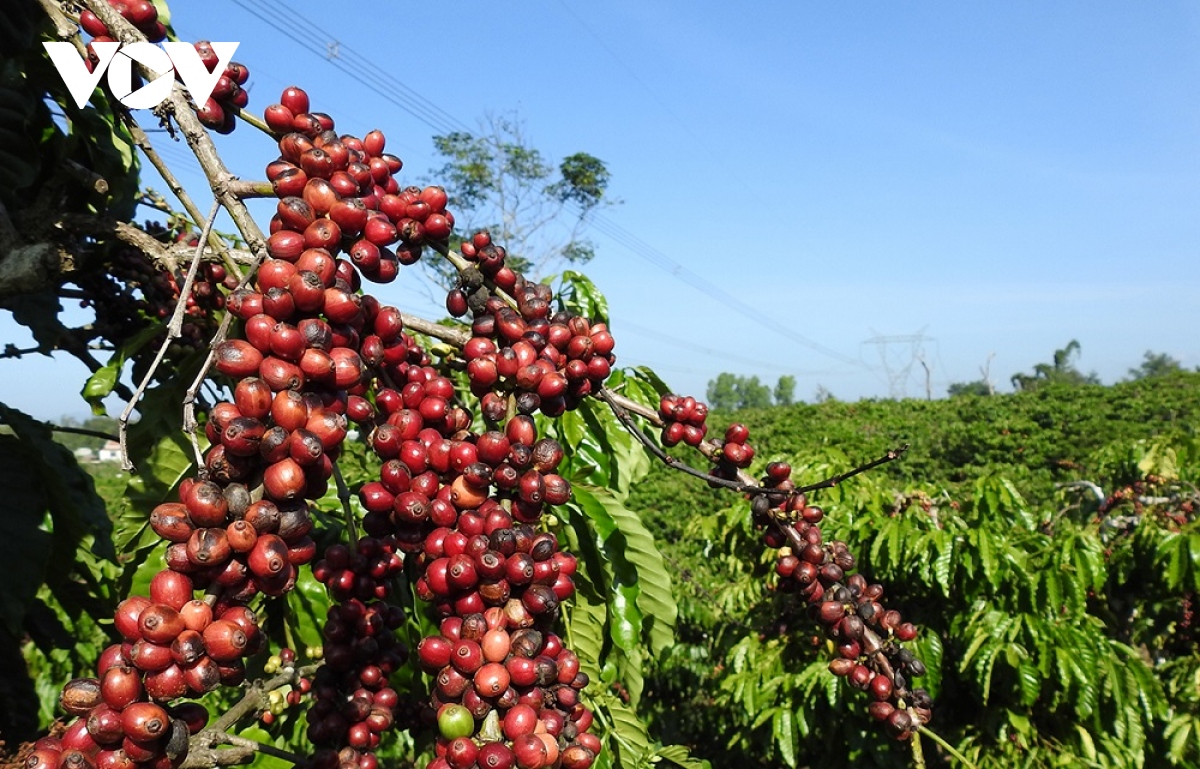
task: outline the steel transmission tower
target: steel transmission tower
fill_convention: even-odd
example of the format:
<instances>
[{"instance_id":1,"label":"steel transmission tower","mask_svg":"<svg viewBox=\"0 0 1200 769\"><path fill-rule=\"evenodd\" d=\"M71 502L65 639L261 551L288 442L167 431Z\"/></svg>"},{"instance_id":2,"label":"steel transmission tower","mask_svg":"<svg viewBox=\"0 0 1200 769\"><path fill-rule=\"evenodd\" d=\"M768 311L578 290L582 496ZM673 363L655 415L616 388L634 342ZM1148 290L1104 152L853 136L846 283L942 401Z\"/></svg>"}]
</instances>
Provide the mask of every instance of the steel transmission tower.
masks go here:
<instances>
[{"instance_id":1,"label":"steel transmission tower","mask_svg":"<svg viewBox=\"0 0 1200 769\"><path fill-rule=\"evenodd\" d=\"M931 398L932 370L929 363L929 357L926 351L926 345L937 341L933 338L926 336L923 328L915 334L901 335L882 335L872 329L876 335L862 342L863 345L871 345L875 347L883 370L888 381L890 399L899 399L907 397L907 388L914 366L919 363L923 369L925 397Z\"/></svg>"}]
</instances>

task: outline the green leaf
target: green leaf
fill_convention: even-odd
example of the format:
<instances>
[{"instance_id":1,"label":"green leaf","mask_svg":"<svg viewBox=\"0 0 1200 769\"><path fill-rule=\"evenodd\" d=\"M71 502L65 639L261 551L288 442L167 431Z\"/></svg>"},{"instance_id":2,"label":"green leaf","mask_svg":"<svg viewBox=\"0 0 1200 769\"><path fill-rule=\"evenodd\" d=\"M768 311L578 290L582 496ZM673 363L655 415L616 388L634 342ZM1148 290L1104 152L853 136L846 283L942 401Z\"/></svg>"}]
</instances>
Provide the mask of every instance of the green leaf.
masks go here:
<instances>
[{"instance_id":1,"label":"green leaf","mask_svg":"<svg viewBox=\"0 0 1200 769\"><path fill-rule=\"evenodd\" d=\"M1171 720L1164 733L1164 737L1169 741L1169 751L1168 756L1172 762L1182 762L1187 751L1189 739L1195 729L1196 722L1190 714L1180 714Z\"/></svg>"},{"instance_id":2,"label":"green leaf","mask_svg":"<svg viewBox=\"0 0 1200 769\"><path fill-rule=\"evenodd\" d=\"M1040 677L1036 668L1029 660L1022 660L1017 669L1018 677L1021 693L1021 700L1024 705L1029 706L1035 703L1041 691Z\"/></svg>"},{"instance_id":3,"label":"green leaf","mask_svg":"<svg viewBox=\"0 0 1200 769\"><path fill-rule=\"evenodd\" d=\"M668 570L653 537L636 514L629 510L606 489L577 487L575 489L575 499L596 524L606 554L613 560L615 572L623 571L614 564L624 560L633 568L636 587L635 599L643 619L642 631L646 633L652 653L658 654L672 646L678 609L674 599Z\"/></svg>"},{"instance_id":4,"label":"green leaf","mask_svg":"<svg viewBox=\"0 0 1200 769\"><path fill-rule=\"evenodd\" d=\"M975 542L985 577L994 589L999 587L998 563L993 551L990 533L983 529L976 529L971 532L971 537Z\"/></svg>"},{"instance_id":5,"label":"green leaf","mask_svg":"<svg viewBox=\"0 0 1200 769\"><path fill-rule=\"evenodd\" d=\"M784 706L777 711L773 720L773 735L780 752L781 757L785 764L795 768L797 759L796 754L796 748L798 741L792 710Z\"/></svg>"},{"instance_id":6,"label":"green leaf","mask_svg":"<svg viewBox=\"0 0 1200 769\"><path fill-rule=\"evenodd\" d=\"M101 401L112 392L120 378L125 362L161 332L164 324L156 323L143 329L131 337L115 351L107 363L91 375L86 382L81 393L84 399L90 404L93 414L98 415L107 414Z\"/></svg>"},{"instance_id":7,"label":"green leaf","mask_svg":"<svg viewBox=\"0 0 1200 769\"><path fill-rule=\"evenodd\" d=\"M1174 449L1155 442L1150 445L1145 454L1136 465L1143 476L1153 474L1168 480L1176 480L1179 476L1179 472L1176 453Z\"/></svg>"},{"instance_id":8,"label":"green leaf","mask_svg":"<svg viewBox=\"0 0 1200 769\"><path fill-rule=\"evenodd\" d=\"M120 376L121 366L114 356L113 360L93 373L85 383L81 395L89 404L94 415L100 416L108 413L101 401L113 391Z\"/></svg>"},{"instance_id":9,"label":"green leaf","mask_svg":"<svg viewBox=\"0 0 1200 769\"><path fill-rule=\"evenodd\" d=\"M604 296L591 280L581 273L571 270L565 270L562 274L562 285L558 293L558 298L561 308L590 319L594 322L608 323L608 303Z\"/></svg>"},{"instance_id":10,"label":"green leaf","mask_svg":"<svg viewBox=\"0 0 1200 769\"><path fill-rule=\"evenodd\" d=\"M287 615L285 620L290 627L290 637L295 641L309 647L319 646L323 643L322 631L330 601L325 587L313 577L311 569L300 569L296 582L296 588L287 594Z\"/></svg>"},{"instance_id":11,"label":"green leaf","mask_svg":"<svg viewBox=\"0 0 1200 769\"><path fill-rule=\"evenodd\" d=\"M657 398L674 391L654 370L647 366L636 366L625 369L627 388L641 390L641 400L655 408ZM651 395L658 396L655 398L648 397ZM632 397L633 393L625 393Z\"/></svg>"},{"instance_id":12,"label":"green leaf","mask_svg":"<svg viewBox=\"0 0 1200 769\"><path fill-rule=\"evenodd\" d=\"M1081 747L1086 758L1093 762L1097 760L1097 753L1094 742L1090 733L1081 725L1076 725L1075 729L1078 735Z\"/></svg>"},{"instance_id":13,"label":"green leaf","mask_svg":"<svg viewBox=\"0 0 1200 769\"><path fill-rule=\"evenodd\" d=\"M937 550L937 556L933 559L932 570L933 578L942 591L943 595L949 596L951 589L951 576L955 545L955 537L950 536L935 538L935 546Z\"/></svg>"},{"instance_id":14,"label":"green leaf","mask_svg":"<svg viewBox=\"0 0 1200 769\"><path fill-rule=\"evenodd\" d=\"M1187 565L1190 561L1187 538L1181 535L1176 534L1164 541L1168 554L1168 563L1166 577L1168 583L1172 588L1176 588L1184 584L1187 573Z\"/></svg>"},{"instance_id":15,"label":"green leaf","mask_svg":"<svg viewBox=\"0 0 1200 769\"><path fill-rule=\"evenodd\" d=\"M604 637L607 612L604 603L593 595L591 590L577 589L570 608L566 625L568 642L578 656L583 670L592 678L599 679L599 668L603 661Z\"/></svg>"},{"instance_id":16,"label":"green leaf","mask_svg":"<svg viewBox=\"0 0 1200 769\"><path fill-rule=\"evenodd\" d=\"M651 744L647 728L633 709L613 695L607 694L601 697L596 698L595 703L598 707L607 716L611 726L610 735L612 739L610 744L616 747L619 758L619 765L625 767L634 767L642 763L651 752Z\"/></svg>"},{"instance_id":17,"label":"green leaf","mask_svg":"<svg viewBox=\"0 0 1200 769\"><path fill-rule=\"evenodd\" d=\"M658 749L651 760L659 759L669 762L685 769L712 769L709 761L692 756L690 750L684 745L668 745Z\"/></svg>"}]
</instances>

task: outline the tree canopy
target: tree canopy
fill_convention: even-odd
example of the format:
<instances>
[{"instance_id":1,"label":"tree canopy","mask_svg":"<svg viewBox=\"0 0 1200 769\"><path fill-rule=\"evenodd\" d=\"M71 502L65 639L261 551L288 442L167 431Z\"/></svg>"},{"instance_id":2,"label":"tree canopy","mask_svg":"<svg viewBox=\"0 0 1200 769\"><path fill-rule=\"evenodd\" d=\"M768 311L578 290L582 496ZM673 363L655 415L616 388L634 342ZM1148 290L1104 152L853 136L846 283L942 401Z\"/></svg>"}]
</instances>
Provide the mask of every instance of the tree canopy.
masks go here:
<instances>
[{"instance_id":1,"label":"tree canopy","mask_svg":"<svg viewBox=\"0 0 1200 769\"><path fill-rule=\"evenodd\" d=\"M446 186L451 206L457 211L459 231L489 229L497 240L506 244L508 263L516 269L541 276L563 265L583 265L595 256L595 246L585 235L592 214L598 209L616 202L607 195L611 175L604 161L586 152L576 152L555 163L529 142L522 121L514 114L485 117L478 133L456 132L433 137L434 148L446 162L432 174Z\"/></svg>"},{"instance_id":2,"label":"tree canopy","mask_svg":"<svg viewBox=\"0 0 1200 769\"><path fill-rule=\"evenodd\" d=\"M1031 373L1015 373L1010 380L1017 391L1031 391L1048 384L1085 385L1090 384L1099 384L1099 376L1094 372L1083 374L1074 363L1081 352L1081 344L1072 338L1065 347L1055 351L1051 362L1036 363Z\"/></svg>"},{"instance_id":3,"label":"tree canopy","mask_svg":"<svg viewBox=\"0 0 1200 769\"><path fill-rule=\"evenodd\" d=\"M1148 350L1144 354L1143 362L1137 367L1129 369L1129 378L1135 380L1177 373L1185 370L1179 360L1165 353L1158 353Z\"/></svg>"},{"instance_id":4,"label":"tree canopy","mask_svg":"<svg viewBox=\"0 0 1200 769\"><path fill-rule=\"evenodd\" d=\"M718 410L733 411L749 408L768 408L776 403L784 405L792 402L794 396L795 378L786 375L781 377L774 390L774 402L772 388L763 382L756 376L745 377L728 372L723 372L708 382L706 394L710 407Z\"/></svg>"}]
</instances>

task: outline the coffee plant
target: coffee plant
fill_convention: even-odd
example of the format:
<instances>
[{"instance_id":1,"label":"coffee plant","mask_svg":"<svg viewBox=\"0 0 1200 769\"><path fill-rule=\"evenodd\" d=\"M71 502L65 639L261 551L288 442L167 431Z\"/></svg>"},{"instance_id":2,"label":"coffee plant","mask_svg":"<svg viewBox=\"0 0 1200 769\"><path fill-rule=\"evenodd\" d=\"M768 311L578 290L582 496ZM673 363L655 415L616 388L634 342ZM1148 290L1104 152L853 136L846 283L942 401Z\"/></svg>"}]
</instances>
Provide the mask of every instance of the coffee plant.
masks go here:
<instances>
[{"instance_id":1,"label":"coffee plant","mask_svg":"<svg viewBox=\"0 0 1200 769\"><path fill-rule=\"evenodd\" d=\"M92 370L82 392L98 411L111 393L125 400L118 439L132 479L108 510L46 425L0 405L0 450L14 510L0 544L15 573L3 595L6 749L25 769L170 769L251 763L333 769L402 765L441 769L709 765L665 697L681 708L696 694L671 676L680 654L729 652L732 674L712 697L746 709L711 727L729 749L744 749L765 724L772 734L755 759L797 765L818 726L870 729L844 753L894 765L1011 765L1020 755L1041 766L1032 718L1007 711L1010 747L983 752L994 725L953 735L958 747L936 734L946 642L965 632L960 670L979 674L985 706L998 659L1013 667L1021 703L1072 702L1084 720L1147 692L1110 740L1083 752L1098 766L1146 756L1146 720L1166 717L1165 696L1133 661L1144 622L1118 644L1096 624L1049 626L1034 607L1060 604L1063 617L1084 614L1105 586L1097 543L1082 531L1068 556L1045 547L1057 522L1037 524L1010 484L983 484L973 508L1012 519L1000 528L953 512L901 527L910 511L933 511L934 497L915 493L893 500L876 477L906 450L900 442L871 450L872 462L790 465L782 455L761 456L743 422L712 432L706 404L674 393L648 369L621 369L604 297L578 272L545 282L527 281L488 231L457 232L446 189L409 185L382 129L350 133L296 85L262 108L249 109L250 65L226 61L211 99L195 105L180 86L153 112L128 112L101 85L82 109L68 97L40 42L70 41L92 68L94 43L176 40L165 4L148 0L20 1L0 21L4 55L0 78L0 301L34 336L34 349L6 348L8 358L63 349ZM737 501L719 515L689 508L672 526L682 541L708 542L715 611L766 600L778 643L739 619L697 644L685 587L630 499L653 465ZM1132 546L1126 575L1140 569L1142 547L1173 564L1163 590L1184 592L1187 632L1195 580L1191 496L1177 472L1136 472L1096 508L1105 536L1119 544L1143 536L1128 520L1165 520L1172 535ZM368 292L433 259L451 276L443 319L418 318ZM207 216L154 149L145 120L191 149L212 186ZM212 134L261 131L262 165L236 177L224 164ZM976 595L949 632L923 632L931 602L970 595L981 574L994 592ZM1170 713L1170 760L1190 760L1199 734L1192 706ZM145 189L137 149L148 159L177 202ZM59 300L72 299L94 319L70 329ZM856 524L867 509L889 511L869 537ZM20 743L34 709L49 732ZM223 64L210 44L194 44L212 74ZM161 220L133 223L137 205L156 209ZM221 210L235 223L236 235L213 229ZM1007 568L1026 574L1026 585L1005 588ZM682 744L662 744L657 731L678 732ZM272 202L257 220L245 201ZM823 691L824 713L801 705ZM1098 659L1109 684L1091 677Z\"/></svg>"},{"instance_id":2,"label":"coffee plant","mask_svg":"<svg viewBox=\"0 0 1200 769\"><path fill-rule=\"evenodd\" d=\"M903 599L904 612L922 629L912 648L929 670L922 682L935 697L937 727L975 766L1195 766L1198 756L1195 689L1197 662L1191 622L1197 459L1195 427L1200 408L1200 375L1183 374L1105 387L1056 387L1004 397L846 403L738 412L770 456L804 457L792 470L796 478L822 478L847 462L844 452L869 455L902 435L913 442L905 462L889 464L821 496L828 534L846 541L860 558L860 568ZM652 512L647 521L677 573L680 612L675 646L647 680L648 710L666 740L684 742L722 766L764 755L779 765L902 766L905 762L853 719L838 688L828 686L828 643L812 634L787 595L758 589L776 565L763 557L745 502L702 518L685 515L690 509L722 507L716 492L695 488L664 468L654 468L628 501ZM716 426L731 417L715 413Z\"/></svg>"}]
</instances>

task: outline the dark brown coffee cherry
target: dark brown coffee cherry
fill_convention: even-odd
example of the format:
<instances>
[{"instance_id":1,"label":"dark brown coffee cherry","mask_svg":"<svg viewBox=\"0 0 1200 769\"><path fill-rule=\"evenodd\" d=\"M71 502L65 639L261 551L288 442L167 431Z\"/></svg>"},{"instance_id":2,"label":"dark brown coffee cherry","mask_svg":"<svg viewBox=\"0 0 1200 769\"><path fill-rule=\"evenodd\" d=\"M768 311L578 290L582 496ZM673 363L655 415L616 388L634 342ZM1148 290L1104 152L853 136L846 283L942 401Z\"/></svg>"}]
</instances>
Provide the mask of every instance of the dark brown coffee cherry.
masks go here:
<instances>
[{"instance_id":1,"label":"dark brown coffee cherry","mask_svg":"<svg viewBox=\"0 0 1200 769\"><path fill-rule=\"evenodd\" d=\"M63 710L72 715L82 716L101 704L103 700L99 678L77 678L69 682L61 691L59 703Z\"/></svg>"},{"instance_id":2,"label":"dark brown coffee cherry","mask_svg":"<svg viewBox=\"0 0 1200 769\"><path fill-rule=\"evenodd\" d=\"M223 564L227 561L232 553L224 528L201 528L195 530L186 544L187 557L190 562L198 566L215 566Z\"/></svg>"},{"instance_id":3,"label":"dark brown coffee cherry","mask_svg":"<svg viewBox=\"0 0 1200 769\"><path fill-rule=\"evenodd\" d=\"M201 694L213 690L221 684L221 673L217 662L209 656L204 656L191 665L183 668L185 680L192 691Z\"/></svg>"},{"instance_id":4,"label":"dark brown coffee cherry","mask_svg":"<svg viewBox=\"0 0 1200 769\"><path fill-rule=\"evenodd\" d=\"M183 667L190 666L206 654L206 650L201 633L191 629L186 629L177 636L171 644L171 653L175 662Z\"/></svg>"},{"instance_id":5,"label":"dark brown coffee cherry","mask_svg":"<svg viewBox=\"0 0 1200 769\"><path fill-rule=\"evenodd\" d=\"M898 739L905 739L911 731L914 725L912 718L908 712L903 710L893 710L891 714L887 717L886 726L887 732L892 736Z\"/></svg>"},{"instance_id":6,"label":"dark brown coffee cherry","mask_svg":"<svg viewBox=\"0 0 1200 769\"><path fill-rule=\"evenodd\" d=\"M163 503L154 508L150 517L150 527L162 538L170 542L186 542L191 535L195 528L188 514L186 505L179 503Z\"/></svg>"}]
</instances>

